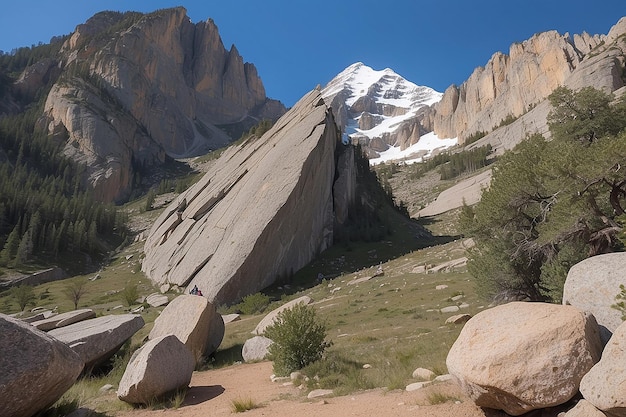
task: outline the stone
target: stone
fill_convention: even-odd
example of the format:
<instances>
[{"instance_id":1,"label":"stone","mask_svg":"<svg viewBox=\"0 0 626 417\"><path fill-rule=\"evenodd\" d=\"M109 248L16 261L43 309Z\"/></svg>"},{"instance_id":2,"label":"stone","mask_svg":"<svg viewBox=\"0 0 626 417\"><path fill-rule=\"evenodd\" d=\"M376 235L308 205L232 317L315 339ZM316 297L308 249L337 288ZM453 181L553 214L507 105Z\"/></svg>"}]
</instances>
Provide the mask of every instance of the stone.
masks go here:
<instances>
[{"instance_id":1,"label":"stone","mask_svg":"<svg viewBox=\"0 0 626 417\"><path fill-rule=\"evenodd\" d=\"M590 257L576 264L570 268L565 281L563 292L563 304L568 304L593 314L601 328L601 334L604 344L608 341L613 331L622 324L621 314L619 310L612 308L611 305L616 303L616 295L620 293L620 284L625 284L623 272L626 268L626 252L616 252Z\"/></svg>"},{"instance_id":2,"label":"stone","mask_svg":"<svg viewBox=\"0 0 626 417\"><path fill-rule=\"evenodd\" d=\"M436 375L434 372L428 369L424 368L418 368L414 370L412 374L412 378L421 380L426 381L432 380Z\"/></svg>"},{"instance_id":3,"label":"stone","mask_svg":"<svg viewBox=\"0 0 626 417\"><path fill-rule=\"evenodd\" d=\"M190 383L196 362L194 356L184 344L175 335L167 335L150 340L133 354L120 381L117 393L118 399L133 404L146 404L178 389L187 387Z\"/></svg>"},{"instance_id":4,"label":"stone","mask_svg":"<svg viewBox=\"0 0 626 417\"><path fill-rule=\"evenodd\" d=\"M429 386L433 384L433 382L431 381L424 381L420 382L412 383L406 386L405 391L410 392L418 390Z\"/></svg>"},{"instance_id":5,"label":"stone","mask_svg":"<svg viewBox=\"0 0 626 417\"><path fill-rule=\"evenodd\" d=\"M536 409L551 407L565 403L578 393L580 381L583 377L600 358L602 348L598 326L593 316L585 313L574 307L541 303L513 302L481 311L467 322L449 351L446 362L449 373L458 380L462 389L478 406L503 410L510 415L520 415Z\"/></svg>"},{"instance_id":6,"label":"stone","mask_svg":"<svg viewBox=\"0 0 626 417\"><path fill-rule=\"evenodd\" d=\"M232 313L234 314L227 314L222 316L222 318L225 324L241 320L240 314Z\"/></svg>"},{"instance_id":7,"label":"stone","mask_svg":"<svg viewBox=\"0 0 626 417\"><path fill-rule=\"evenodd\" d=\"M96 313L91 309L82 309L78 310L75 310L55 315L49 318L32 322L32 325L40 330L45 331L51 330L55 328L62 327L84 320L94 318L96 317Z\"/></svg>"},{"instance_id":8,"label":"stone","mask_svg":"<svg viewBox=\"0 0 626 417\"><path fill-rule=\"evenodd\" d=\"M263 336L255 336L245 341L242 350L242 355L244 362L251 362L264 360L269 354L269 348L273 342L270 339Z\"/></svg>"},{"instance_id":9,"label":"stone","mask_svg":"<svg viewBox=\"0 0 626 417\"><path fill-rule=\"evenodd\" d=\"M28 324L0 313L0 415L4 417L30 417L46 409L59 399L75 382L83 367L83 362L79 356L67 346L44 332L40 331Z\"/></svg>"},{"instance_id":10,"label":"stone","mask_svg":"<svg viewBox=\"0 0 626 417\"><path fill-rule=\"evenodd\" d=\"M158 307L166 305L169 301L169 299L166 295L159 293L155 293L148 295L146 298L146 302L152 307Z\"/></svg>"},{"instance_id":11,"label":"stone","mask_svg":"<svg viewBox=\"0 0 626 417\"><path fill-rule=\"evenodd\" d=\"M475 175L460 181L451 187L441 192L435 200L419 211L419 217L424 217L437 215L463 206L463 204L472 205L479 202L482 194L482 190L490 184L492 174L491 170L487 170Z\"/></svg>"},{"instance_id":12,"label":"stone","mask_svg":"<svg viewBox=\"0 0 626 417\"><path fill-rule=\"evenodd\" d=\"M595 407L588 401L581 399L577 403L574 407L566 412L563 417L606 417L606 414L599 410Z\"/></svg>"},{"instance_id":13,"label":"stone","mask_svg":"<svg viewBox=\"0 0 626 417\"><path fill-rule=\"evenodd\" d=\"M348 147L338 146L340 140L332 113L325 105L318 91L314 90L306 95L258 140L250 140L226 149L212 165L202 179L178 196L155 221L145 242L142 269L150 279L160 284L164 282L198 288L215 305L231 304L261 290L300 269L332 244L334 225L333 198L332 191L335 178L337 153L351 151Z\"/></svg>"},{"instance_id":14,"label":"stone","mask_svg":"<svg viewBox=\"0 0 626 417\"><path fill-rule=\"evenodd\" d=\"M447 313L458 312L459 310L459 306L446 306L448 307L441 308L440 311L442 313Z\"/></svg>"},{"instance_id":15,"label":"stone","mask_svg":"<svg viewBox=\"0 0 626 417\"><path fill-rule=\"evenodd\" d=\"M580 391L584 398L594 406L608 415L615 416L626 416L626 322L623 322L615 331L610 339L604 348L600 361L591 368L583 377L580 384Z\"/></svg>"},{"instance_id":16,"label":"stone","mask_svg":"<svg viewBox=\"0 0 626 417\"><path fill-rule=\"evenodd\" d=\"M327 397L333 395L333 390L327 389L315 389L310 392L307 396L308 399L312 399L322 397Z\"/></svg>"},{"instance_id":17,"label":"stone","mask_svg":"<svg viewBox=\"0 0 626 417\"><path fill-rule=\"evenodd\" d=\"M457 314L459 315L450 316L450 317L446 319L445 323L448 324L459 324L466 323L472 316L469 314Z\"/></svg>"},{"instance_id":18,"label":"stone","mask_svg":"<svg viewBox=\"0 0 626 417\"><path fill-rule=\"evenodd\" d=\"M455 379L449 374L445 374L443 375L439 375L435 377L433 381L437 383L453 381Z\"/></svg>"},{"instance_id":19,"label":"stone","mask_svg":"<svg viewBox=\"0 0 626 417\"><path fill-rule=\"evenodd\" d=\"M150 340L168 335L175 335L188 348L195 358L196 362L200 362L202 357L207 358L214 353L224 337L224 324L221 316L216 310L215 306L204 297L195 295L181 294L172 300L155 320L154 325L148 337Z\"/></svg>"},{"instance_id":20,"label":"stone","mask_svg":"<svg viewBox=\"0 0 626 417\"><path fill-rule=\"evenodd\" d=\"M118 351L122 345L144 326L144 321L141 316L132 314L123 314L119 315L107 315L79 322L63 327L50 330L48 334L68 345L71 349L78 353L84 364L84 372L89 373L93 369L102 364Z\"/></svg>"},{"instance_id":21,"label":"stone","mask_svg":"<svg viewBox=\"0 0 626 417\"><path fill-rule=\"evenodd\" d=\"M262 335L267 327L274 323L279 313L283 311L291 308L298 304L302 304L306 305L310 304L312 300L309 296L303 296L296 299L292 300L281 306L275 309L269 313L260 321L252 332L252 334L258 335Z\"/></svg>"},{"instance_id":22,"label":"stone","mask_svg":"<svg viewBox=\"0 0 626 417\"><path fill-rule=\"evenodd\" d=\"M435 287L436 290L443 290L448 288L448 285L442 284L440 284Z\"/></svg>"}]
</instances>

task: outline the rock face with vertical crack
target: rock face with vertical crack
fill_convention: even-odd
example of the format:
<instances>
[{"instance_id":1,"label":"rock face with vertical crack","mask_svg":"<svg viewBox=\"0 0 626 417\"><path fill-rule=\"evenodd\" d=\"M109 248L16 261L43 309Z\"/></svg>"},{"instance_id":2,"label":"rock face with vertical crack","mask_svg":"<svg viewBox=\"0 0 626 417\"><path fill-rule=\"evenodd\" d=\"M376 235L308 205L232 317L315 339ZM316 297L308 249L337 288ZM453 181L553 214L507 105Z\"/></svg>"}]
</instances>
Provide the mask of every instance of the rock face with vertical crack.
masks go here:
<instances>
[{"instance_id":1,"label":"rock face with vertical crack","mask_svg":"<svg viewBox=\"0 0 626 417\"><path fill-rule=\"evenodd\" d=\"M306 95L261 138L251 139L227 149L199 182L178 197L155 222L145 243L145 259L141 268L154 282L196 286L215 305L233 302L275 283L287 279L332 243L335 213L344 209L337 206L350 204L340 199L334 200L333 187L336 181L354 181L354 167L343 166L339 173L336 162L341 152L355 152L351 146L342 145L333 115L322 99L319 91L315 90Z\"/></svg>"}]
</instances>

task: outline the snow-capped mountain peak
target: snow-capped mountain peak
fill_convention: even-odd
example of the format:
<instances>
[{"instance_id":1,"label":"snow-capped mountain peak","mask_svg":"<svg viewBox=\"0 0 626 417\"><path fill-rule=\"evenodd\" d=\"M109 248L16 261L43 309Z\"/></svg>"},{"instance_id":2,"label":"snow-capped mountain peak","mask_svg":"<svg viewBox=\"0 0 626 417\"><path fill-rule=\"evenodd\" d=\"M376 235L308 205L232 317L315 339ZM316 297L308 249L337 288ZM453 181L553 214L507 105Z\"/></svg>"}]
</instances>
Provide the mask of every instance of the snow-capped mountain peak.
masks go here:
<instances>
[{"instance_id":1,"label":"snow-capped mountain peak","mask_svg":"<svg viewBox=\"0 0 626 417\"><path fill-rule=\"evenodd\" d=\"M322 95L327 103L333 108L340 125L351 142L362 144L372 158L392 147L406 148L416 143L422 134L429 133L420 126L420 113L424 113L424 108L438 102L443 94L429 87L419 86L407 80L389 68L375 70L360 61L349 66L330 81L322 90Z\"/></svg>"}]
</instances>

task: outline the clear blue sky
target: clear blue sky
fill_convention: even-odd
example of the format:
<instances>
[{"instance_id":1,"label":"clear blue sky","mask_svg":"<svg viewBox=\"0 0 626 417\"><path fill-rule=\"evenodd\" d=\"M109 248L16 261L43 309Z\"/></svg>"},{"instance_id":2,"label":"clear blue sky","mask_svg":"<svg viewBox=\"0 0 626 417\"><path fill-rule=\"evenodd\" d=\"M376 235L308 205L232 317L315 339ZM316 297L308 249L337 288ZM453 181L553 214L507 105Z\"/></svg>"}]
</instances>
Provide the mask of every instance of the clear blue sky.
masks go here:
<instances>
[{"instance_id":1,"label":"clear blue sky","mask_svg":"<svg viewBox=\"0 0 626 417\"><path fill-rule=\"evenodd\" d=\"M245 60L256 66L265 86L267 95L291 106L302 96L319 84L324 85L350 64L360 61L376 70L389 67L410 81L442 92L452 84L461 85L476 67L484 65L497 50L508 54L510 44L530 38L533 34L549 30L573 34L583 33L604 34L626 14L626 0L604 0L595 4L586 0L476 0L221 0L19 0L3 2L0 8L0 50L7 52L15 48L49 41L52 36L67 34L98 11L107 10L148 12L161 8L184 6L192 22L196 23L211 18L216 22L226 49L234 43Z\"/></svg>"}]
</instances>

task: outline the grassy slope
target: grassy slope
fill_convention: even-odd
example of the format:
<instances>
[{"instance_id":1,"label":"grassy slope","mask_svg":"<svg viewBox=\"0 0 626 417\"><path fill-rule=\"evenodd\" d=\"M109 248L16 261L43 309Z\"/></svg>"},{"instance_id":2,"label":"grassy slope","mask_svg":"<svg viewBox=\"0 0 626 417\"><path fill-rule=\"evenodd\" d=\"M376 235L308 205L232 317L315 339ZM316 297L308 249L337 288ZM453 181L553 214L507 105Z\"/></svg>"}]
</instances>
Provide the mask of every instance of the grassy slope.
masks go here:
<instances>
[{"instance_id":1,"label":"grassy slope","mask_svg":"<svg viewBox=\"0 0 626 417\"><path fill-rule=\"evenodd\" d=\"M445 324L445 320L454 313L440 313L442 307L467 303L460 313L474 314L483 307L475 294L469 275L463 267L452 272L414 273L414 268L428 264L435 265L464 256L463 240L454 238L457 211L433 218L420 220L438 237L428 242L414 239L414 226L389 215L394 221L394 232L386 241L375 243L354 243L338 245L328 250L292 278L290 285L268 289L267 293L276 301L269 306L267 311L290 299L306 294L312 298L320 316L327 323L328 337L334 344L328 351L329 361L340 362L354 370L346 378L345 369L332 376L332 372L319 382L341 393L361 388L379 387L402 388L412 381L411 374L416 367L427 367L439 374L446 373L445 360L448 351L463 326ZM158 291L140 270L143 243L139 242L122 249L98 274L98 280L88 280L95 275L75 277L85 281L86 295L80 300L79 308L91 307L100 315L127 312L121 292L127 284L137 284L141 296ZM129 407L112 393L102 394L97 390L106 383L117 385L125 362L129 357L128 352L118 359L120 366L107 375L82 380L69 391L62 401L92 408L105 413ZM241 359L241 348L264 314L258 314L226 325L224 340L212 362L206 364L203 369L226 366ZM56 308L61 312L71 310L74 306L64 293L68 282L62 281L36 287L37 307ZM148 307L141 313L147 325L133 337L129 352L136 348L147 335L161 309ZM162 208L141 214L142 200L128 206L132 218L143 219L144 226L159 213ZM0 293L0 312L15 313L18 307L7 293ZM374 275L380 264L385 274L357 284L349 284L354 280ZM315 279L319 271L330 277L319 284ZM376 372L368 372L361 367L369 363ZM447 284L445 289L437 290L436 285ZM451 301L456 295L462 295L461 300ZM171 299L178 294L169 293Z\"/></svg>"}]
</instances>

